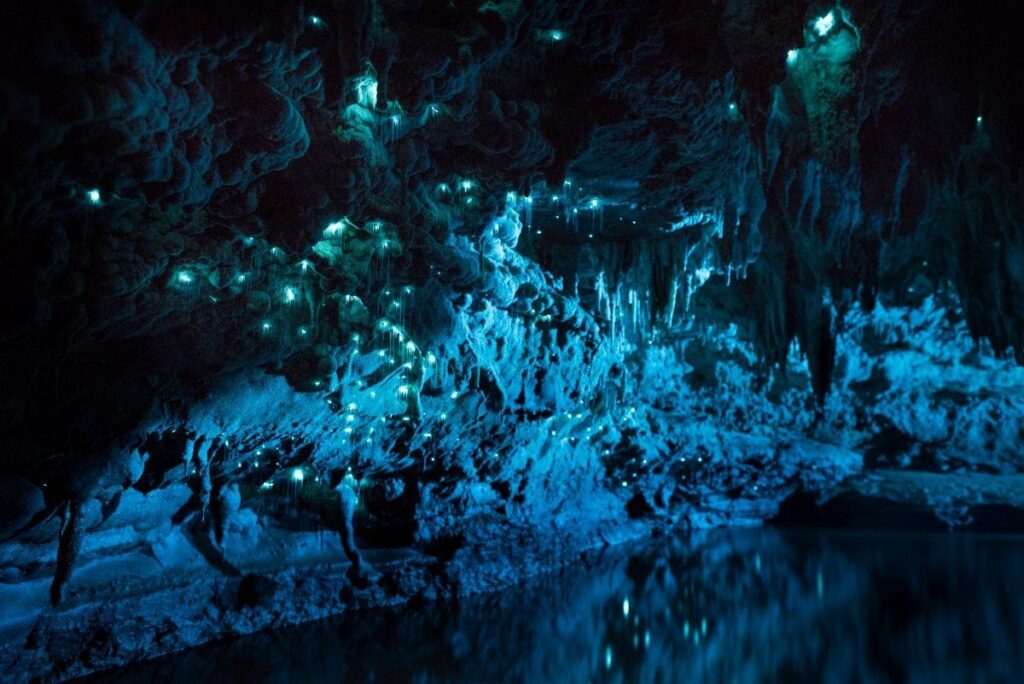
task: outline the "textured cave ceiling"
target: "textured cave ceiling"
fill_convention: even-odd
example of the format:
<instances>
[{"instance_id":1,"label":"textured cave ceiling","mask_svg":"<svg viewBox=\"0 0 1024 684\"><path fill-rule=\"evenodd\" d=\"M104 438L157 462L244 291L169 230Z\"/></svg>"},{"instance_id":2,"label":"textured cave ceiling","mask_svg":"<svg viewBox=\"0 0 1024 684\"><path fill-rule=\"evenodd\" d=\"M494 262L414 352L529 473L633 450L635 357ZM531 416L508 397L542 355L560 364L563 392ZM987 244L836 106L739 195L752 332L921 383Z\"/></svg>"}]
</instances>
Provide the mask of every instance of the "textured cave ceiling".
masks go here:
<instances>
[{"instance_id":1,"label":"textured cave ceiling","mask_svg":"<svg viewBox=\"0 0 1024 684\"><path fill-rule=\"evenodd\" d=\"M295 392L327 394L339 349L396 354L407 370L401 396L419 394L432 364L486 388L489 376L471 345L458 342L459 312L510 309L554 339L570 335L586 340L578 364L590 365L601 338L656 345L732 324L755 346L766 374L784 360L795 339L806 358L820 403L829 390L837 333L853 303L908 303L938 292L956 299L974 336L1002 355L1024 356L1024 252L1020 66L1024 61L1012 3L846 2L723 0L703 2L342 0L304 3L37 2L8 4L2 12L3 247L2 424L7 469L32 474L50 457L82 459L122 442L155 410L182 413L228 373L255 366L286 377ZM527 417L550 411L552 401L518 395L491 400L491 408ZM519 280L493 265L512 249L525 257ZM607 373L634 373L626 354Z\"/></svg>"},{"instance_id":2,"label":"textured cave ceiling","mask_svg":"<svg viewBox=\"0 0 1024 684\"><path fill-rule=\"evenodd\" d=\"M0 285L5 303L0 341L0 598L5 607L0 671L67 677L257 629L413 600L449 597L504 586L596 549L656 531L846 516L880 501L883 524L903 513L936 529L1024 526L1024 129L1023 28L1014 2L723 0L349 0L288 2L34 0L0 8L0 218Z\"/></svg>"}]
</instances>

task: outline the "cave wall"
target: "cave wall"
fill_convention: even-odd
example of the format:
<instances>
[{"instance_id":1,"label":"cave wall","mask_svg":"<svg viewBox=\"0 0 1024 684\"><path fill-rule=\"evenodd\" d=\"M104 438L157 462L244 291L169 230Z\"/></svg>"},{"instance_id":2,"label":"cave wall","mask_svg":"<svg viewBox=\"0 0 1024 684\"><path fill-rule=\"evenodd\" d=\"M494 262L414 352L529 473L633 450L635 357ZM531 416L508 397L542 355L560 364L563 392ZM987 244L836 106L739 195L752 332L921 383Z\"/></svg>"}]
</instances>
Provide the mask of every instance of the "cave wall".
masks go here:
<instances>
[{"instance_id":1,"label":"cave wall","mask_svg":"<svg viewBox=\"0 0 1024 684\"><path fill-rule=\"evenodd\" d=\"M0 336L3 580L18 610L12 626L35 630L37 644L91 631L88 620L38 622L47 603L81 606L120 594L117 577L144 592L189 572L231 596L260 572L309 599L286 572L309 561L349 563L347 591L376 586L373 602L405 599L442 578L445 592L499 585L587 548L663 527L759 523L797 489L823 497L864 467L1011 475L1020 472L1024 439L1024 216L1019 128L1021 48L1000 24L1014 8L891 0L836 4L733 0L694 3L368 1L225 4L79 1L4 8L0 278L9 304ZM226 602L193 641L266 625L246 602ZM427 568L403 585L384 549L414 549ZM514 572L480 560L484 549L508 556L521 544L541 548ZM323 611L340 610L352 596L332 590ZM67 653L69 673L94 667ZM290 610L284 621L320 615Z\"/></svg>"}]
</instances>

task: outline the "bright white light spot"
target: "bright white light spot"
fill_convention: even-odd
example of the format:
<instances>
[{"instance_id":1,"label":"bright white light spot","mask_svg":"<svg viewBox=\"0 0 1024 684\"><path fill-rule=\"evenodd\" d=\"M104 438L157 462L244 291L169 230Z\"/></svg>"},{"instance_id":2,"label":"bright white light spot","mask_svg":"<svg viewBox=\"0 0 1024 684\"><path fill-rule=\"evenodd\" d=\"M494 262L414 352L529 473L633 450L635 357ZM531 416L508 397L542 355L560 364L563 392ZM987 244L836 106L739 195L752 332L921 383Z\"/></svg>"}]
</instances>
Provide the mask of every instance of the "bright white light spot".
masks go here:
<instances>
[{"instance_id":1,"label":"bright white light spot","mask_svg":"<svg viewBox=\"0 0 1024 684\"><path fill-rule=\"evenodd\" d=\"M367 75L358 79L356 83L357 103L365 107L374 108L377 106L378 92L378 83L375 77L371 75Z\"/></svg>"},{"instance_id":2,"label":"bright white light spot","mask_svg":"<svg viewBox=\"0 0 1024 684\"><path fill-rule=\"evenodd\" d=\"M98 205L101 203L101 192L97 189L91 189L86 192L86 196L88 200L91 204Z\"/></svg>"},{"instance_id":3,"label":"bright white light spot","mask_svg":"<svg viewBox=\"0 0 1024 684\"><path fill-rule=\"evenodd\" d=\"M412 352L416 351L416 346L412 341L408 341L410 342L407 342L406 347L407 351Z\"/></svg>"},{"instance_id":4,"label":"bright white light spot","mask_svg":"<svg viewBox=\"0 0 1024 684\"><path fill-rule=\"evenodd\" d=\"M297 482L302 482L304 479L304 475L303 471L299 468L295 468L292 473L292 479Z\"/></svg>"},{"instance_id":5,"label":"bright white light spot","mask_svg":"<svg viewBox=\"0 0 1024 684\"><path fill-rule=\"evenodd\" d=\"M344 225L343 221L336 221L328 224L324 231L324 235L330 237L337 236L342 234L344 230Z\"/></svg>"},{"instance_id":6,"label":"bright white light spot","mask_svg":"<svg viewBox=\"0 0 1024 684\"><path fill-rule=\"evenodd\" d=\"M612 665L613 659L613 654L611 646L606 646L605 653L605 665L606 669L610 669Z\"/></svg>"},{"instance_id":7,"label":"bright white light spot","mask_svg":"<svg viewBox=\"0 0 1024 684\"><path fill-rule=\"evenodd\" d=\"M194 279L192 275L186 271L182 271L178 273L177 278L178 282L182 284L188 284L192 283Z\"/></svg>"},{"instance_id":8,"label":"bright white light spot","mask_svg":"<svg viewBox=\"0 0 1024 684\"><path fill-rule=\"evenodd\" d=\"M628 598L624 598L622 606L623 616L628 618L630 610L630 603Z\"/></svg>"},{"instance_id":9,"label":"bright white light spot","mask_svg":"<svg viewBox=\"0 0 1024 684\"><path fill-rule=\"evenodd\" d=\"M835 24L834 12L830 11L825 15L817 19L814 24L814 28L818 34L818 35L823 37L831 31Z\"/></svg>"},{"instance_id":10,"label":"bright white light spot","mask_svg":"<svg viewBox=\"0 0 1024 684\"><path fill-rule=\"evenodd\" d=\"M291 287L286 287L284 291L284 301L287 303L292 303L296 301L298 297L297 291Z\"/></svg>"},{"instance_id":11,"label":"bright white light spot","mask_svg":"<svg viewBox=\"0 0 1024 684\"><path fill-rule=\"evenodd\" d=\"M559 42L565 39L565 34L562 30L556 29L552 29L548 31L548 37L551 41L555 42Z\"/></svg>"},{"instance_id":12,"label":"bright white light spot","mask_svg":"<svg viewBox=\"0 0 1024 684\"><path fill-rule=\"evenodd\" d=\"M261 327L264 332L266 332L270 330L272 325L268 322L264 322Z\"/></svg>"},{"instance_id":13,"label":"bright white light spot","mask_svg":"<svg viewBox=\"0 0 1024 684\"><path fill-rule=\"evenodd\" d=\"M458 398L458 396L459 396L457 391L454 391L450 393L450 398L453 399L453 400Z\"/></svg>"},{"instance_id":14,"label":"bright white light spot","mask_svg":"<svg viewBox=\"0 0 1024 684\"><path fill-rule=\"evenodd\" d=\"M468 191L472 189L474 185L473 181L468 179L460 181L459 185L461 190Z\"/></svg>"},{"instance_id":15,"label":"bright white light spot","mask_svg":"<svg viewBox=\"0 0 1024 684\"><path fill-rule=\"evenodd\" d=\"M408 385L400 385L398 388L398 392L399 396L404 397L408 397L410 389Z\"/></svg>"},{"instance_id":16,"label":"bright white light spot","mask_svg":"<svg viewBox=\"0 0 1024 684\"><path fill-rule=\"evenodd\" d=\"M304 327L300 327L298 331L299 335L302 336L307 336L308 334L308 329Z\"/></svg>"},{"instance_id":17,"label":"bright white light spot","mask_svg":"<svg viewBox=\"0 0 1024 684\"><path fill-rule=\"evenodd\" d=\"M787 61L786 59L788 65L793 65L797 62L799 54L797 49L790 49L787 53Z\"/></svg>"},{"instance_id":18,"label":"bright white light spot","mask_svg":"<svg viewBox=\"0 0 1024 684\"><path fill-rule=\"evenodd\" d=\"M595 198L590 200L588 204L589 208L594 209L598 208L600 206L600 202L599 199Z\"/></svg>"},{"instance_id":19,"label":"bright white light spot","mask_svg":"<svg viewBox=\"0 0 1024 684\"><path fill-rule=\"evenodd\" d=\"M319 17L315 15L310 15L309 20L310 24L314 26L320 26L323 24L323 20Z\"/></svg>"},{"instance_id":20,"label":"bright white light spot","mask_svg":"<svg viewBox=\"0 0 1024 684\"><path fill-rule=\"evenodd\" d=\"M311 266L311 264L308 260L304 260L300 262L300 266L303 272L304 272L308 271Z\"/></svg>"}]
</instances>

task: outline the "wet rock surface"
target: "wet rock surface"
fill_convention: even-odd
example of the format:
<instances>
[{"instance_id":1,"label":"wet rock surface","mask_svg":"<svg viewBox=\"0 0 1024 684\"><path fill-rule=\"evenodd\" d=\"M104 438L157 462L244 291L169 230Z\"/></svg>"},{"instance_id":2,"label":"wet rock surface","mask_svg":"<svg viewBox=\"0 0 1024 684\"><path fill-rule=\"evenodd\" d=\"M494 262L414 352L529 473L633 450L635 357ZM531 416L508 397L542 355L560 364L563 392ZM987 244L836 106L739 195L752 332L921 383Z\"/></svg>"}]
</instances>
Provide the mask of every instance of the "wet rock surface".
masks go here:
<instances>
[{"instance_id":1,"label":"wet rock surface","mask_svg":"<svg viewBox=\"0 0 1024 684\"><path fill-rule=\"evenodd\" d=\"M63 678L240 634L363 608L444 600L504 587L574 562L583 554L659 532L764 523L901 523L939 529L1019 529L1024 458L1024 222L1020 86L1021 42L1005 27L1014 3L860 2L705 2L348 0L291 4L78 0L11 6L1 22L0 148L7 163L0 191L0 281L7 305L0 334L0 667L15 680Z\"/></svg>"}]
</instances>

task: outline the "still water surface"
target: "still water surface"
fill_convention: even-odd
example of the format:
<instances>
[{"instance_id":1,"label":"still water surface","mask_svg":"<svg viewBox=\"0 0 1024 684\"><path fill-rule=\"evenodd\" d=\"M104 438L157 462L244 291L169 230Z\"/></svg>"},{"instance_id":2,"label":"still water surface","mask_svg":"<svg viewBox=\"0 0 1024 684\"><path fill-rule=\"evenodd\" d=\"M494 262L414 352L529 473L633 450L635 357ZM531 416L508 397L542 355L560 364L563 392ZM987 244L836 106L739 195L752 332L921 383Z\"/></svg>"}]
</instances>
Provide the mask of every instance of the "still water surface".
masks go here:
<instances>
[{"instance_id":1,"label":"still water surface","mask_svg":"<svg viewBox=\"0 0 1024 684\"><path fill-rule=\"evenodd\" d=\"M448 606L426 605L393 612L365 613L238 639L125 669L94 681L141 682L490 682L1024 682L1024 539L1014 536L783 531L757 529L716 531L658 540L644 548L613 552L590 568L578 567L502 594L479 597Z\"/></svg>"}]
</instances>

